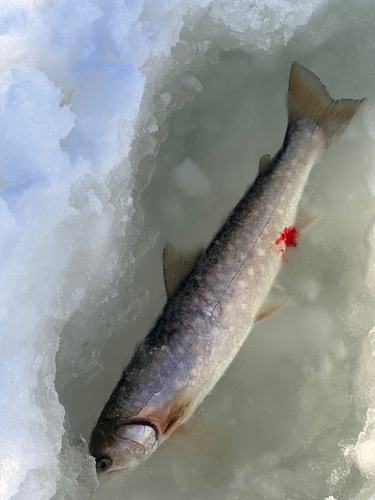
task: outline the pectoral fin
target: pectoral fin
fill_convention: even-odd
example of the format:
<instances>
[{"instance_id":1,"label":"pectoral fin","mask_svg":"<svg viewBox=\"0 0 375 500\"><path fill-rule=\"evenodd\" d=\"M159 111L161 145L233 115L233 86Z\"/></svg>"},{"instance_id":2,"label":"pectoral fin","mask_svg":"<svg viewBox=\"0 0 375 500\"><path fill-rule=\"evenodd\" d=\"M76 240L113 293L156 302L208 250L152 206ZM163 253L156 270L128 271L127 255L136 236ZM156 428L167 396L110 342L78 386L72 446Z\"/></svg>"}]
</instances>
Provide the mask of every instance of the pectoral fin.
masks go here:
<instances>
[{"instance_id":1,"label":"pectoral fin","mask_svg":"<svg viewBox=\"0 0 375 500\"><path fill-rule=\"evenodd\" d=\"M173 245L168 244L164 249L163 254L163 268L165 288L169 298L172 295L179 285L192 269L202 252L204 248L197 248L188 252L186 251L177 250Z\"/></svg>"},{"instance_id":2,"label":"pectoral fin","mask_svg":"<svg viewBox=\"0 0 375 500\"><path fill-rule=\"evenodd\" d=\"M166 445L171 452L181 458L185 459L195 460L200 457L208 457L212 460L220 464L224 463L231 448L231 443L228 435L222 432L211 422L208 423L204 418L201 410L198 408L185 424L180 425L173 433Z\"/></svg>"}]
</instances>

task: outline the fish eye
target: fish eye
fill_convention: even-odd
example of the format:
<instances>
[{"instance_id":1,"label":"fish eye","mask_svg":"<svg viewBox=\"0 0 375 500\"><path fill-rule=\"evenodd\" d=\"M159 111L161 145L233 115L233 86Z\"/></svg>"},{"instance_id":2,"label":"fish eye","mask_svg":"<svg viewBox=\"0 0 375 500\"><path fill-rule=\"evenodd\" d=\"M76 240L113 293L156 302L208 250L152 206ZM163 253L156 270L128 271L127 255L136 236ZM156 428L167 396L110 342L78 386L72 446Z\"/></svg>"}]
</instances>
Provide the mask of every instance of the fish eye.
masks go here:
<instances>
[{"instance_id":1,"label":"fish eye","mask_svg":"<svg viewBox=\"0 0 375 500\"><path fill-rule=\"evenodd\" d=\"M96 463L96 468L98 472L102 472L105 471L112 465L113 461L108 455L104 455L97 458Z\"/></svg>"}]
</instances>

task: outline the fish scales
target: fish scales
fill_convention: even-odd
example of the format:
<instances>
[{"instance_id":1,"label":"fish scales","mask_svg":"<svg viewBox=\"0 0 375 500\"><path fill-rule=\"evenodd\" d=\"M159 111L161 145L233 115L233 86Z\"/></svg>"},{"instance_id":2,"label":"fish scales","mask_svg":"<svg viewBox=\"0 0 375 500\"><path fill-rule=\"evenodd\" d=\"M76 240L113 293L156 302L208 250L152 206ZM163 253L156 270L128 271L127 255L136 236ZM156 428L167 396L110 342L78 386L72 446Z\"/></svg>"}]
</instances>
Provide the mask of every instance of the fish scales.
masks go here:
<instances>
[{"instance_id":1,"label":"fish scales","mask_svg":"<svg viewBox=\"0 0 375 500\"><path fill-rule=\"evenodd\" d=\"M139 347L128 365L105 407L93 432L90 446L91 452L96 458L98 471L113 472L124 470L147 458L174 429L186 420L212 389L234 358L247 336L282 264L284 254L274 247L281 233L295 222L299 202L310 172L323 150L343 131L358 108L360 102L351 100L333 101L316 76L295 62L291 72L289 88L289 123L282 148L268 164L263 162L259 175L232 212L209 246L200 256L192 269L167 302L154 327ZM296 106L294 101L306 99L303 85L310 87L307 93L318 94L329 110L329 122L322 120L322 110L318 109L317 116L310 116L303 108L303 102ZM300 78L301 91L296 82Z\"/></svg>"},{"instance_id":2,"label":"fish scales","mask_svg":"<svg viewBox=\"0 0 375 500\"><path fill-rule=\"evenodd\" d=\"M271 247L284 227L293 224L301 194L318 151L319 134L313 123L307 121L298 125L304 134L293 134L279 160L274 161L267 172L257 178L256 182L247 192L180 288L178 292L170 298L156 324L127 368L118 388L126 388L126 397L117 397L108 409L107 417L113 418L121 414L128 418L137 415L154 398L161 399L164 384L166 395L171 395L170 384L182 384L191 386L204 380L208 392L230 363L245 339L281 265L280 255L272 251ZM142 385L144 397L138 398L135 408L130 394ZM306 147L306 134L308 132L312 147ZM230 249L233 245L239 250L234 258ZM197 394L196 404L200 403L205 394ZM287 205L288 207L275 216L276 209ZM242 309L239 304L245 304L246 308ZM203 351L205 356L196 357ZM265 254L259 258L260 250ZM130 371L131 379L126 376ZM157 397L153 394L156 387Z\"/></svg>"}]
</instances>

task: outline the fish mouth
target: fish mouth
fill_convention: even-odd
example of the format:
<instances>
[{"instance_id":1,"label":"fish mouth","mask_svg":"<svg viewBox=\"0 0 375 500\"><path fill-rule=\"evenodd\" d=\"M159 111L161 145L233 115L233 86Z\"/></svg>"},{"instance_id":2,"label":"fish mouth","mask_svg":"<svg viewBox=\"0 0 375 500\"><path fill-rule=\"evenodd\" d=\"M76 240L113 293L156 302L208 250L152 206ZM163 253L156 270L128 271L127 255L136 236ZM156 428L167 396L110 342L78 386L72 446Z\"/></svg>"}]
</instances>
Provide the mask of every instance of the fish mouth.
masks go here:
<instances>
[{"instance_id":1,"label":"fish mouth","mask_svg":"<svg viewBox=\"0 0 375 500\"><path fill-rule=\"evenodd\" d=\"M115 478L124 474L128 470L127 467L120 467L117 469L109 470L98 474L98 478L100 483L105 483L111 479L109 478Z\"/></svg>"},{"instance_id":2,"label":"fish mouth","mask_svg":"<svg viewBox=\"0 0 375 500\"><path fill-rule=\"evenodd\" d=\"M115 475L117 473L119 473L126 470L128 468L125 466L123 467L122 467L108 471L108 474Z\"/></svg>"}]
</instances>

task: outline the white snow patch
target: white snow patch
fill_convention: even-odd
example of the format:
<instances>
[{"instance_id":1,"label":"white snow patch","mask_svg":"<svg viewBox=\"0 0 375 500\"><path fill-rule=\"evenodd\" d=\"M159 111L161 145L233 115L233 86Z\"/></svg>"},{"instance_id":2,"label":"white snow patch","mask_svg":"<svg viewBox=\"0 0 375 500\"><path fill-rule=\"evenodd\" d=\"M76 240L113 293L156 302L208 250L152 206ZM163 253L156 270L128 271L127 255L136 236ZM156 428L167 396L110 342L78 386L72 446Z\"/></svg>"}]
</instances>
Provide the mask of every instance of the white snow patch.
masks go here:
<instances>
[{"instance_id":1,"label":"white snow patch","mask_svg":"<svg viewBox=\"0 0 375 500\"><path fill-rule=\"evenodd\" d=\"M211 184L210 180L198 164L189 158L186 158L181 164L173 169L172 172L175 182L177 188L182 190L187 197L203 197L209 192Z\"/></svg>"}]
</instances>

